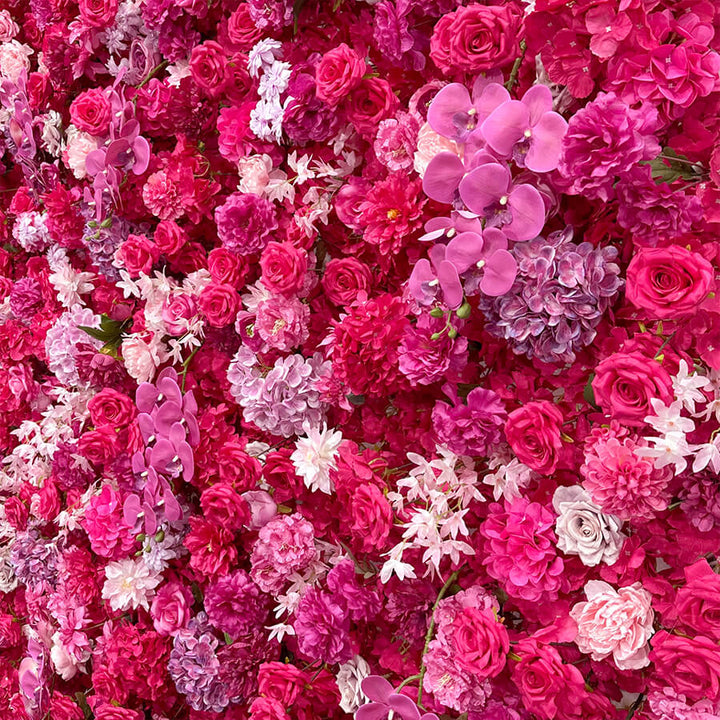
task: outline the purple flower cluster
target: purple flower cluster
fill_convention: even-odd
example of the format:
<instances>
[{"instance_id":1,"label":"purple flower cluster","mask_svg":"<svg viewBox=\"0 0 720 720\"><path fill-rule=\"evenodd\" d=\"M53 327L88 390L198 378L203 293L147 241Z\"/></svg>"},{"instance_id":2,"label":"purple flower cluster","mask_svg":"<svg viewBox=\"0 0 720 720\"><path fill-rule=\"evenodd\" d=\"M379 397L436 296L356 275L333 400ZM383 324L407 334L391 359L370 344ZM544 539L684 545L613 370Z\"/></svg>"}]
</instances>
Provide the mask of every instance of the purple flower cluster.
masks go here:
<instances>
[{"instance_id":1,"label":"purple flower cluster","mask_svg":"<svg viewBox=\"0 0 720 720\"><path fill-rule=\"evenodd\" d=\"M617 251L614 247L595 248L589 243L572 243L572 229L568 229L553 233L546 239L539 237L529 242L516 244L512 252L518 263L518 275L511 289L506 295L496 298L480 297L480 307L487 319L486 329L494 336L507 339L515 352L549 363L573 362L577 351L589 345L595 337L595 330L605 311L613 304L621 287L620 268L615 262Z\"/></svg>"},{"instance_id":2,"label":"purple flower cluster","mask_svg":"<svg viewBox=\"0 0 720 720\"><path fill-rule=\"evenodd\" d=\"M236 192L229 196L223 205L218 206L215 211L215 221L217 225L218 235L224 248L241 255L248 255L262 250L269 239L270 234L278 227L274 206L270 201L255 194Z\"/></svg>"}]
</instances>

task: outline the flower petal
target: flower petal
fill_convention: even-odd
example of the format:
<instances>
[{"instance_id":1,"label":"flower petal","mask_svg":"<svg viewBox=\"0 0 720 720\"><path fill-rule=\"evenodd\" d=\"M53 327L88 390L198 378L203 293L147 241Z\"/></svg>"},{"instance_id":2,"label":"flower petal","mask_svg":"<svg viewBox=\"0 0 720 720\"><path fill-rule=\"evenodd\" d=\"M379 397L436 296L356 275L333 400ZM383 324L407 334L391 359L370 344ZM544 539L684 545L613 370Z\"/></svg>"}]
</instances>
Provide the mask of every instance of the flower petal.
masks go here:
<instances>
[{"instance_id":1,"label":"flower petal","mask_svg":"<svg viewBox=\"0 0 720 720\"><path fill-rule=\"evenodd\" d=\"M509 157L515 144L523 139L525 131L530 128L530 113L525 104L519 101L514 100L501 104L482 124L481 131L488 145L496 152L505 157Z\"/></svg>"},{"instance_id":2,"label":"flower petal","mask_svg":"<svg viewBox=\"0 0 720 720\"><path fill-rule=\"evenodd\" d=\"M524 95L521 102L528 108L531 126L535 125L545 113L552 111L553 107L553 100L551 91L547 86L539 84L530 88Z\"/></svg>"},{"instance_id":3,"label":"flower petal","mask_svg":"<svg viewBox=\"0 0 720 720\"><path fill-rule=\"evenodd\" d=\"M518 242L529 240L538 236L545 223L545 206L541 195L535 187L526 184L517 186L510 194L508 204L512 213L513 221L509 224L504 226L503 230L509 239Z\"/></svg>"},{"instance_id":4,"label":"flower petal","mask_svg":"<svg viewBox=\"0 0 720 720\"><path fill-rule=\"evenodd\" d=\"M462 273L474 266L483 256L484 243L483 238L480 234L472 232L463 232L454 237L447 246L446 253L446 260L454 265L458 273Z\"/></svg>"},{"instance_id":5,"label":"flower petal","mask_svg":"<svg viewBox=\"0 0 720 720\"><path fill-rule=\"evenodd\" d=\"M532 137L529 149L525 159L525 165L530 170L541 173L552 171L558 166L562 149L562 143L569 124L558 114L554 112L547 112L532 129Z\"/></svg>"},{"instance_id":6,"label":"flower petal","mask_svg":"<svg viewBox=\"0 0 720 720\"><path fill-rule=\"evenodd\" d=\"M443 261L438 268L438 278L443 294L443 299L448 308L453 310L459 308L463 300L463 289L459 279L457 270L451 262Z\"/></svg>"},{"instance_id":7,"label":"flower petal","mask_svg":"<svg viewBox=\"0 0 720 720\"><path fill-rule=\"evenodd\" d=\"M442 203L451 204L455 198L456 191L461 180L465 173L464 165L458 156L448 152L441 152L432 159L428 165L423 178L423 189L426 195L432 199Z\"/></svg>"},{"instance_id":8,"label":"flower petal","mask_svg":"<svg viewBox=\"0 0 720 720\"><path fill-rule=\"evenodd\" d=\"M504 166L497 163L487 163L478 167L466 175L459 184L460 197L470 210L478 214L483 214L486 208L498 202L503 196L508 194L511 178L510 171Z\"/></svg>"},{"instance_id":9,"label":"flower petal","mask_svg":"<svg viewBox=\"0 0 720 720\"><path fill-rule=\"evenodd\" d=\"M428 122L433 130L443 136L453 140L460 139L467 133L467 127L468 113L472 107L470 95L466 87L458 83L451 83L440 90L432 101L428 110Z\"/></svg>"},{"instance_id":10,"label":"flower petal","mask_svg":"<svg viewBox=\"0 0 720 720\"><path fill-rule=\"evenodd\" d=\"M481 291L486 295L493 297L497 297L503 295L509 291L515 280L517 273L517 263L514 257L506 250L498 250L489 257L484 268L484 273L480 285Z\"/></svg>"}]
</instances>

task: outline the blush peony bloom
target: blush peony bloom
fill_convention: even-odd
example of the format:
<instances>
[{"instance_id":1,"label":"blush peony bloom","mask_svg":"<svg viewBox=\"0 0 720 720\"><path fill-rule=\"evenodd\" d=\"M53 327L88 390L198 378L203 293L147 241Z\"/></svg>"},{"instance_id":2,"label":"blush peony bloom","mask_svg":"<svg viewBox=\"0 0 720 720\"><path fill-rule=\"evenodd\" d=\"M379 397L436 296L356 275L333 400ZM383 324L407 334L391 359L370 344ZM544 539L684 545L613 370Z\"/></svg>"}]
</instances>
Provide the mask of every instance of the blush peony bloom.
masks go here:
<instances>
[{"instance_id":1,"label":"blush peony bloom","mask_svg":"<svg viewBox=\"0 0 720 720\"><path fill-rule=\"evenodd\" d=\"M108 600L113 610L134 610L140 607L149 610L149 599L154 593L154 589L161 583L161 577L151 572L142 558L136 560L128 559L108 563L105 569L106 580L102 590L103 599Z\"/></svg>"},{"instance_id":2,"label":"blush peony bloom","mask_svg":"<svg viewBox=\"0 0 720 720\"><path fill-rule=\"evenodd\" d=\"M602 581L592 580L585 585L585 593L588 601L576 604L569 614L577 622L578 630L576 641L580 650L591 655L593 660L600 661L611 655L617 667L622 670L635 670L648 666L648 642L654 631L653 627L654 613L652 609L652 596L638 583L616 590L610 585Z\"/></svg>"}]
</instances>

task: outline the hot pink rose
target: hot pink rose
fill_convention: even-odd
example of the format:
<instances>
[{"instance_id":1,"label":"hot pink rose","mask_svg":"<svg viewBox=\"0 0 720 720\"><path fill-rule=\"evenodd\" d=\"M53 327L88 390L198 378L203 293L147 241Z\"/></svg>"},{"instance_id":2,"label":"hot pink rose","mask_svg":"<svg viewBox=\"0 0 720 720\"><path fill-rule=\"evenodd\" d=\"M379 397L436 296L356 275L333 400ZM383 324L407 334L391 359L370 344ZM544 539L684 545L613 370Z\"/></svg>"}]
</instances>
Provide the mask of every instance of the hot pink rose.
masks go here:
<instances>
[{"instance_id":1,"label":"hot pink rose","mask_svg":"<svg viewBox=\"0 0 720 720\"><path fill-rule=\"evenodd\" d=\"M258 670L258 690L261 695L281 702L286 707L291 707L300 691L305 685L306 677L300 668L293 665L280 662L264 662Z\"/></svg>"},{"instance_id":2,"label":"hot pink rose","mask_svg":"<svg viewBox=\"0 0 720 720\"><path fill-rule=\"evenodd\" d=\"M104 702L94 707L94 716L95 720L142 720L143 716L139 711L124 708L108 703Z\"/></svg>"},{"instance_id":3,"label":"hot pink rose","mask_svg":"<svg viewBox=\"0 0 720 720\"><path fill-rule=\"evenodd\" d=\"M288 715L282 702L268 697L257 697L250 706L250 720L289 720L290 716Z\"/></svg>"},{"instance_id":4,"label":"hot pink rose","mask_svg":"<svg viewBox=\"0 0 720 720\"><path fill-rule=\"evenodd\" d=\"M85 432L80 438L78 442L78 452L89 461L97 465L102 465L110 462L116 458L120 451L120 446L117 434L112 426L103 426L93 431Z\"/></svg>"},{"instance_id":5,"label":"hot pink rose","mask_svg":"<svg viewBox=\"0 0 720 720\"><path fill-rule=\"evenodd\" d=\"M220 482L203 491L201 498L201 508L206 519L221 526L225 529L232 532L240 529L250 521L250 511L247 503L235 490L230 484Z\"/></svg>"},{"instance_id":6,"label":"hot pink rose","mask_svg":"<svg viewBox=\"0 0 720 720\"><path fill-rule=\"evenodd\" d=\"M262 36L262 30L257 27L250 17L248 2L243 2L232 12L227 21L226 34L228 41L236 48L242 51L250 50Z\"/></svg>"},{"instance_id":7,"label":"hot pink rose","mask_svg":"<svg viewBox=\"0 0 720 720\"><path fill-rule=\"evenodd\" d=\"M130 424L136 413L135 403L126 395L110 388L104 388L88 401L88 408L92 422L96 426L108 426L112 428L123 428Z\"/></svg>"},{"instance_id":8,"label":"hot pink rose","mask_svg":"<svg viewBox=\"0 0 720 720\"><path fill-rule=\"evenodd\" d=\"M617 667L622 670L636 670L648 665L648 640L652 636L654 615L651 604L652 596L638 583L616 590L604 581L590 580L585 586L585 592L588 602L577 603L571 610L571 617L578 623L577 645L582 652L591 654L593 660L600 661L611 655Z\"/></svg>"},{"instance_id":9,"label":"hot pink rose","mask_svg":"<svg viewBox=\"0 0 720 720\"><path fill-rule=\"evenodd\" d=\"M545 474L551 474L557 465L562 444L561 437L562 414L558 408L549 401L528 403L509 414L505 428L505 432L508 442L520 461L535 471Z\"/></svg>"},{"instance_id":10,"label":"hot pink rose","mask_svg":"<svg viewBox=\"0 0 720 720\"><path fill-rule=\"evenodd\" d=\"M171 220L161 220L157 225L154 236L154 240L160 251L167 256L171 256L175 255L185 246L189 239L186 231Z\"/></svg>"},{"instance_id":11,"label":"hot pink rose","mask_svg":"<svg viewBox=\"0 0 720 720\"><path fill-rule=\"evenodd\" d=\"M504 66L513 61L519 54L518 34L521 22L521 17L513 5L491 5L472 4L447 14L436 24L431 41L430 55L435 65L445 73L458 72L479 72Z\"/></svg>"},{"instance_id":12,"label":"hot pink rose","mask_svg":"<svg viewBox=\"0 0 720 720\"><path fill-rule=\"evenodd\" d=\"M214 95L220 92L230 77L228 62L222 46L215 41L209 40L193 48L190 59L190 68L193 80L203 89L210 94Z\"/></svg>"},{"instance_id":13,"label":"hot pink rose","mask_svg":"<svg viewBox=\"0 0 720 720\"><path fill-rule=\"evenodd\" d=\"M186 627L191 615L191 609L193 602L192 594L186 587L178 582L168 582L160 587L152 602L151 609L151 614L156 632L164 636L168 636L180 629Z\"/></svg>"},{"instance_id":14,"label":"hot pink rose","mask_svg":"<svg viewBox=\"0 0 720 720\"><path fill-rule=\"evenodd\" d=\"M156 244L143 235L130 234L126 240L122 243L116 252L115 257L132 276L137 276L141 273L149 275L154 264L159 259L159 250Z\"/></svg>"},{"instance_id":15,"label":"hot pink rose","mask_svg":"<svg viewBox=\"0 0 720 720\"><path fill-rule=\"evenodd\" d=\"M361 292L367 292L372 285L372 274L369 267L364 263L354 258L340 258L330 260L325 269L322 280L322 285L330 301L337 305L349 305L356 301Z\"/></svg>"},{"instance_id":16,"label":"hot pink rose","mask_svg":"<svg viewBox=\"0 0 720 720\"><path fill-rule=\"evenodd\" d=\"M678 246L671 246L660 248L639 248L628 266L626 292L628 301L654 318L676 318L693 313L714 287L714 267L701 255Z\"/></svg>"},{"instance_id":17,"label":"hot pink rose","mask_svg":"<svg viewBox=\"0 0 720 720\"><path fill-rule=\"evenodd\" d=\"M356 542L363 552L382 551L393 524L393 513L389 503L382 491L375 484L364 484L359 486L352 492L352 503L350 507L351 523L350 530Z\"/></svg>"},{"instance_id":18,"label":"hot pink rose","mask_svg":"<svg viewBox=\"0 0 720 720\"><path fill-rule=\"evenodd\" d=\"M675 610L679 626L686 628L693 634L699 633L720 641L720 577L711 568L706 559L702 558L684 569L686 584L678 590L675 600Z\"/></svg>"},{"instance_id":19,"label":"hot pink rose","mask_svg":"<svg viewBox=\"0 0 720 720\"><path fill-rule=\"evenodd\" d=\"M240 298L235 288L226 284L211 284L202 291L199 300L199 305L210 326L219 328L227 326L235 320L240 304Z\"/></svg>"},{"instance_id":20,"label":"hot pink rose","mask_svg":"<svg viewBox=\"0 0 720 720\"><path fill-rule=\"evenodd\" d=\"M509 649L509 637L503 624L498 621L493 610L466 606L455 618L452 624L452 639L458 664L469 673L483 679L497 676L504 669Z\"/></svg>"},{"instance_id":21,"label":"hot pink rose","mask_svg":"<svg viewBox=\"0 0 720 720\"><path fill-rule=\"evenodd\" d=\"M556 649L531 637L522 640L513 647L514 656L519 657L512 670L512 679L519 691L525 708L540 718L549 719L558 717L558 705L564 705L570 697L577 701L585 694L583 676L575 666L564 664Z\"/></svg>"},{"instance_id":22,"label":"hot pink rose","mask_svg":"<svg viewBox=\"0 0 720 720\"><path fill-rule=\"evenodd\" d=\"M332 106L336 105L348 95L359 83L366 71L366 62L354 51L344 43L324 54L316 69L316 96Z\"/></svg>"},{"instance_id":23,"label":"hot pink rose","mask_svg":"<svg viewBox=\"0 0 720 720\"><path fill-rule=\"evenodd\" d=\"M79 6L80 16L86 25L98 28L104 28L109 26L115 18L118 8L118 0L79 0Z\"/></svg>"},{"instance_id":24,"label":"hot pink rose","mask_svg":"<svg viewBox=\"0 0 720 720\"><path fill-rule=\"evenodd\" d=\"M400 104L390 85L386 80L375 77L363 78L346 102L346 109L348 117L359 133L366 137L374 139L379 122L393 114Z\"/></svg>"},{"instance_id":25,"label":"hot pink rose","mask_svg":"<svg viewBox=\"0 0 720 720\"><path fill-rule=\"evenodd\" d=\"M656 398L668 405L673 401L672 381L668 373L660 362L634 351L627 353L621 352L610 355L597 366L595 377L592 382L595 399L602 409L614 419L628 426L643 426L645 417L652 413L651 399Z\"/></svg>"},{"instance_id":26,"label":"hot pink rose","mask_svg":"<svg viewBox=\"0 0 720 720\"><path fill-rule=\"evenodd\" d=\"M673 635L662 629L655 636L652 643L653 647L649 657L654 666L654 676L659 687L669 686L693 701L708 699L715 701L720 700L720 646L713 640L699 634L693 638Z\"/></svg>"},{"instance_id":27,"label":"hot pink rose","mask_svg":"<svg viewBox=\"0 0 720 720\"><path fill-rule=\"evenodd\" d=\"M295 293L302 288L307 270L307 253L288 242L281 243L275 242L269 242L262 252L260 263L262 271L262 283L270 292L290 295Z\"/></svg>"},{"instance_id":28,"label":"hot pink rose","mask_svg":"<svg viewBox=\"0 0 720 720\"><path fill-rule=\"evenodd\" d=\"M93 88L80 93L71 104L70 109L71 120L77 128L94 136L103 136L109 133L112 116L112 109L108 95L101 88Z\"/></svg>"},{"instance_id":29,"label":"hot pink rose","mask_svg":"<svg viewBox=\"0 0 720 720\"><path fill-rule=\"evenodd\" d=\"M208 269L214 281L224 284L228 284L236 288L241 285L247 272L247 265L243 258L225 248L214 248L208 256Z\"/></svg>"}]
</instances>

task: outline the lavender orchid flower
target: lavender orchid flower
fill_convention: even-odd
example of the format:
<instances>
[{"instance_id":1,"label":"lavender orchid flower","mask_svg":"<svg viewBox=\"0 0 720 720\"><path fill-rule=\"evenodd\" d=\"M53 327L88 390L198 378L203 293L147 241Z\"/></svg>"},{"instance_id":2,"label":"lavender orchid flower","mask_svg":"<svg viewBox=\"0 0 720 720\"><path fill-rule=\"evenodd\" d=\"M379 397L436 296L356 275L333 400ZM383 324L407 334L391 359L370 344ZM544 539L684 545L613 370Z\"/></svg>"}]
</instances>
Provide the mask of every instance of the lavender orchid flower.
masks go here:
<instances>
[{"instance_id":1,"label":"lavender orchid flower","mask_svg":"<svg viewBox=\"0 0 720 720\"><path fill-rule=\"evenodd\" d=\"M498 106L510 100L510 95L500 82L502 77L499 72L489 76L479 76L475 83L471 95L465 86L458 83L451 83L440 90L433 100L428 111L428 122L433 130L443 136L455 141L466 142L468 138Z\"/></svg>"},{"instance_id":2,"label":"lavender orchid flower","mask_svg":"<svg viewBox=\"0 0 720 720\"><path fill-rule=\"evenodd\" d=\"M142 499L136 494L131 494L126 498L123 508L124 521L133 528L142 519L145 534L151 535L155 534L159 525L158 517L162 515L170 522L174 522L182 518L182 510L167 480L157 474L153 468L149 468Z\"/></svg>"},{"instance_id":3,"label":"lavender orchid flower","mask_svg":"<svg viewBox=\"0 0 720 720\"><path fill-rule=\"evenodd\" d=\"M409 291L419 304L428 306L441 299L448 308L455 310L460 307L463 301L463 290L456 267L445 259L446 246L438 243L429 250L430 261L423 259L419 260L415 265L409 280Z\"/></svg>"},{"instance_id":4,"label":"lavender orchid flower","mask_svg":"<svg viewBox=\"0 0 720 720\"><path fill-rule=\"evenodd\" d=\"M485 219L487 227L501 227L509 240L520 242L536 238L542 229L545 221L545 206L541 195L535 187L526 184L514 185L510 171L507 167L498 163L485 163L468 173L461 181L459 187L460 197L469 210Z\"/></svg>"},{"instance_id":5,"label":"lavender orchid flower","mask_svg":"<svg viewBox=\"0 0 720 720\"><path fill-rule=\"evenodd\" d=\"M423 190L427 196L436 201L457 206L461 205L458 189L463 177L474 168L486 163L496 162L496 158L485 151L481 150L471 155L466 153L464 162L455 154L448 152L438 153L429 163L423 177Z\"/></svg>"},{"instance_id":6,"label":"lavender orchid flower","mask_svg":"<svg viewBox=\"0 0 720 720\"><path fill-rule=\"evenodd\" d=\"M535 85L528 90L521 100L509 100L495 108L482 124L481 132L488 146L504 158L512 158L518 166L525 167L534 172L548 172L557 168L560 160L563 139L569 126L563 117L552 110L553 102L551 91L545 85Z\"/></svg>"},{"instance_id":7,"label":"lavender orchid flower","mask_svg":"<svg viewBox=\"0 0 720 720\"><path fill-rule=\"evenodd\" d=\"M418 707L408 696L397 693L390 683L382 677L372 675L365 678L361 685L363 692L371 702L360 707L357 711L355 716L356 720L386 720L392 711L394 717L398 717L404 720L438 720L438 716L434 713L423 713Z\"/></svg>"},{"instance_id":8,"label":"lavender orchid flower","mask_svg":"<svg viewBox=\"0 0 720 720\"><path fill-rule=\"evenodd\" d=\"M488 228L481 233L473 232L464 232L454 237L446 247L445 259L454 265L460 275L471 275L471 281L464 286L467 293L471 292L471 285L478 285L481 292L489 297L497 297L505 294L512 286L517 274L517 263L514 257L507 251L508 241L504 233L496 228Z\"/></svg>"}]
</instances>

